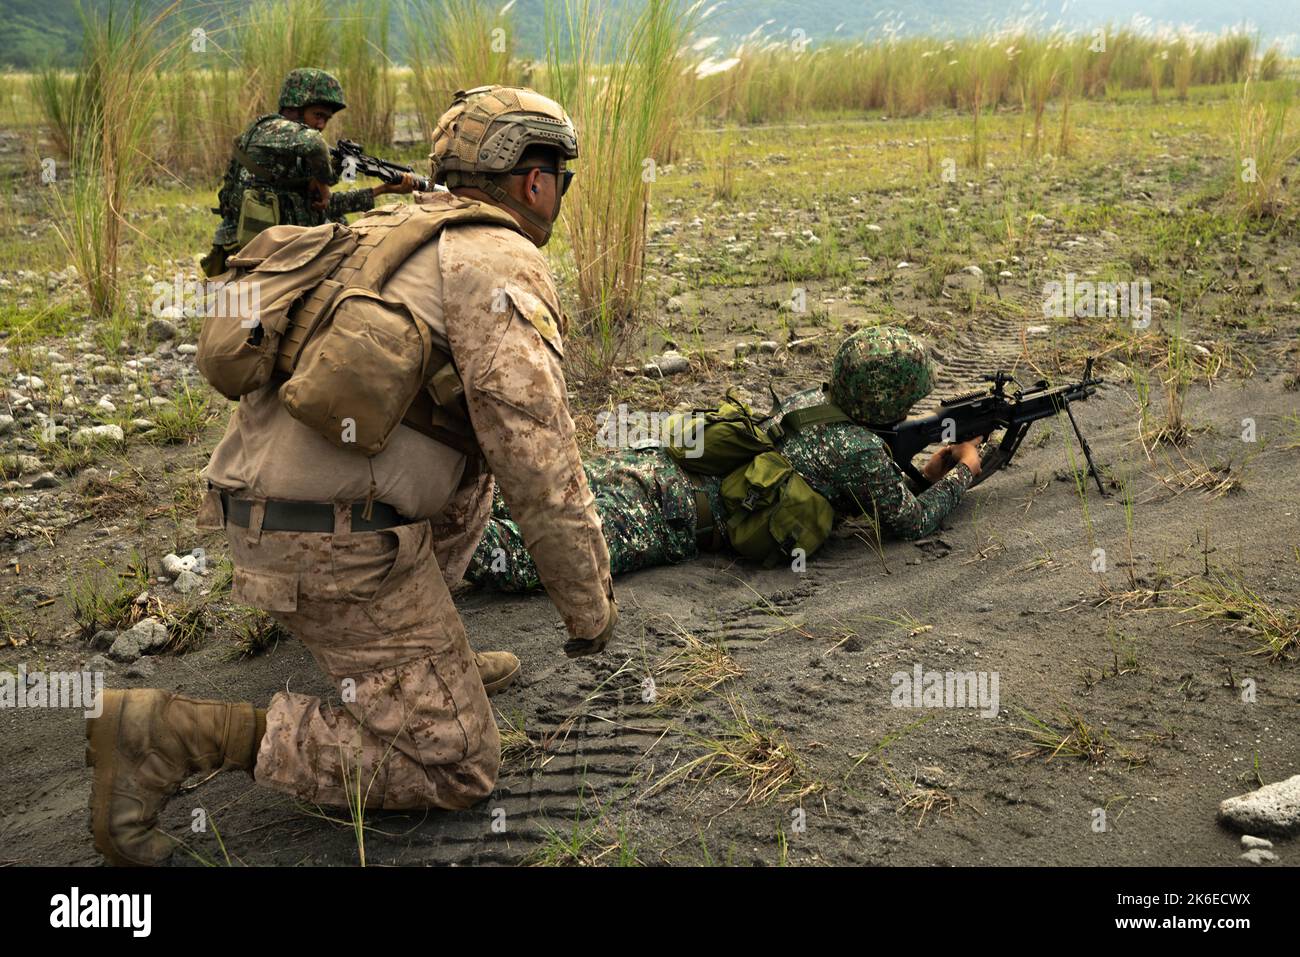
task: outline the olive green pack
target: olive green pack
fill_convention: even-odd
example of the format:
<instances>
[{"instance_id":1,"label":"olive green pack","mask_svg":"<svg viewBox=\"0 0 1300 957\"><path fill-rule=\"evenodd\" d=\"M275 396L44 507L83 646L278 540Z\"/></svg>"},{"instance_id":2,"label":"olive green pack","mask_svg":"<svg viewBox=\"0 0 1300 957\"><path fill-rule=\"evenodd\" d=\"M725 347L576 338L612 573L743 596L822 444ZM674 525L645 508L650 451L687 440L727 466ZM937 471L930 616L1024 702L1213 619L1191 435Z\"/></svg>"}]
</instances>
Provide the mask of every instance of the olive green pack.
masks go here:
<instances>
[{"instance_id":1,"label":"olive green pack","mask_svg":"<svg viewBox=\"0 0 1300 957\"><path fill-rule=\"evenodd\" d=\"M751 408L729 391L717 409L670 417L663 430L674 439L664 448L687 472L722 477L721 490L729 542L742 555L771 567L800 548L806 558L818 549L829 534L835 514L831 505L802 478L755 419Z\"/></svg>"},{"instance_id":2,"label":"olive green pack","mask_svg":"<svg viewBox=\"0 0 1300 957\"><path fill-rule=\"evenodd\" d=\"M726 523L729 542L742 556L763 562L766 567L771 567L801 548L805 557L816 551L829 535L834 519L833 507L799 475L785 456L775 450L756 455L750 462L727 475L721 483L721 496L727 516Z\"/></svg>"}]
</instances>

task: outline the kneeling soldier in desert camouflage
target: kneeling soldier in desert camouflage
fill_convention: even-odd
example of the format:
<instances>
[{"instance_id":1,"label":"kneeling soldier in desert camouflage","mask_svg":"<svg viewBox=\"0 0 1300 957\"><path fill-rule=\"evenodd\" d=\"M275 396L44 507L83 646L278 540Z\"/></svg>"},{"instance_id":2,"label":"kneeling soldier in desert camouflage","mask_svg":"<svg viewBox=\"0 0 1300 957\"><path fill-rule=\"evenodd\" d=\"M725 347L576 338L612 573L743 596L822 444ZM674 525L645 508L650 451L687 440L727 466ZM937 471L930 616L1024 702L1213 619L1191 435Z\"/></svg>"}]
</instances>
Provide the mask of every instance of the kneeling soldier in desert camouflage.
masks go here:
<instances>
[{"instance_id":1,"label":"kneeling soldier in desert camouflage","mask_svg":"<svg viewBox=\"0 0 1300 957\"><path fill-rule=\"evenodd\" d=\"M342 301L320 339L322 357L330 331L379 304L432 353L446 353L435 377L416 382L417 398L370 459L302 421L289 388L311 364L300 359L292 378L244 393L204 473L211 487L198 524L226 528L234 567L233 598L265 610L300 638L341 695L342 708L292 690L274 694L268 706L196 700L155 689L106 691L102 716L88 721L88 761L94 768L91 808L95 847L113 863L148 864L164 861L174 843L157 828L160 811L186 778L198 773L240 768L259 783L316 803L345 805L347 780L367 782L367 805L389 809L469 807L493 791L500 762L500 741L487 693L512 681L520 665L508 652L474 655L446 584L460 579L490 514L494 477L538 572L567 625L569 657L602 651L617 622L606 548L578 452L560 364L564 316L543 254L570 177L564 163L578 156L576 131L561 106L531 90L487 87L459 94L439 124L431 155L434 178L452 192L423 194L416 205L383 207L353 224L269 228L232 260L232 266L281 276L342 248L331 288ZM366 354L353 354L355 368L382 351L383 341L361 336ZM362 418L365 411L339 395L339 411ZM406 249L402 242L437 229L436 239ZM346 375L348 363L334 362L333 374ZM377 293L367 283L387 274ZM453 407L465 414L458 430Z\"/></svg>"},{"instance_id":2,"label":"kneeling soldier in desert camouflage","mask_svg":"<svg viewBox=\"0 0 1300 957\"><path fill-rule=\"evenodd\" d=\"M908 541L934 533L981 472L979 440L947 446L935 453L921 472L932 485L915 495L881 438L860 423L889 423L901 418L932 389L932 372L924 345L905 331L882 326L858 331L844 342L835 357L829 389L831 401L852 421L832 421L787 431L776 443L798 473L842 515L866 515L879 522L880 531ZM614 574L693 559L702 550L717 550L727 544L719 477L691 473L662 448L610 452L584 463L588 481L594 491ZM538 586L537 571L507 504L500 501L464 575L468 581L507 591L524 591ZM827 397L819 388L793 394L776 407L771 420L779 424L791 411L815 407Z\"/></svg>"}]
</instances>

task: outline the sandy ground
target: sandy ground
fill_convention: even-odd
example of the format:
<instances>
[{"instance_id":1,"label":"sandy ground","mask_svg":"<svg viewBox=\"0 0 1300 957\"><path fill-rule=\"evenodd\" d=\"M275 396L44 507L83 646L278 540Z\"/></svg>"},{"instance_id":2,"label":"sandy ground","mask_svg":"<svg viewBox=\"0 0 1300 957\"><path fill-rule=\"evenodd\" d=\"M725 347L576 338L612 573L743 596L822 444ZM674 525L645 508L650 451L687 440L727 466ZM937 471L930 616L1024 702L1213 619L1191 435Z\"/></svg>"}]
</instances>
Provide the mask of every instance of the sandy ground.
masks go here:
<instances>
[{"instance_id":1,"label":"sandy ground","mask_svg":"<svg viewBox=\"0 0 1300 957\"><path fill-rule=\"evenodd\" d=\"M474 643L483 648L510 648L524 660L522 683L494 700L498 712L530 737L508 753L496 796L464 814L368 814L368 863L517 862L533 852L589 860L658 862L974 864L1236 864L1237 838L1214 824L1217 802L1246 789L1256 754L1265 781L1300 768L1300 745L1289 729L1300 692L1294 669L1248 655L1254 644L1227 622L1188 624L1168 609L1103 601L1130 591L1123 507L1117 495L1088 494L1093 546L1058 435L971 493L940 533L918 544L887 542L879 555L854 531L842 529L803 573L760 570L713 556L692 564L634 574L619 582L625 618L618 644L601 658L570 661L561 656L559 621L545 596L464 595L460 602ZM1133 571L1138 589L1164 590L1210 566L1230 566L1264 595L1294 603L1297 476L1280 453L1263 453L1235 491L1218 498L1149 481L1138 485ZM82 720L74 711L0 711L5 748L3 857L23 863L92 863L84 810L90 784L82 762ZM332 823L234 775L174 799L166 823L206 860L223 860L214 834L187 833L194 807L206 809L233 861L249 864L354 863L359 850L345 810ZM230 663L216 643L185 656L165 657L150 683L109 675L110 686L153 684L204 696L262 701L282 687L330 695L304 649L292 639L250 663ZM791 784L769 800L746 803L748 780L702 766L674 775L734 723L734 708L791 749ZM1235 453L1232 423L1251 413L1264 425L1294 410L1295 396L1275 381L1254 381L1189 397L1190 418L1218 428L1195 439L1201 455ZM997 673L1000 709L994 718L972 709L894 707L892 674L925 670ZM664 664L687 636L724 645L732 677L694 701L661 707L643 702L644 677L654 673L660 696L677 686ZM1140 456L1128 396L1112 386L1078 410L1099 462L1116 469ZM1034 750L1029 715L1063 730L1071 713L1105 739L1096 760ZM1111 556L1107 574L1092 572L1094 546ZM49 669L76 656L75 646L48 656ZM1248 677L1257 685L1257 702L1243 703L1241 687ZM1093 831L1098 807L1106 809L1107 830Z\"/></svg>"}]
</instances>

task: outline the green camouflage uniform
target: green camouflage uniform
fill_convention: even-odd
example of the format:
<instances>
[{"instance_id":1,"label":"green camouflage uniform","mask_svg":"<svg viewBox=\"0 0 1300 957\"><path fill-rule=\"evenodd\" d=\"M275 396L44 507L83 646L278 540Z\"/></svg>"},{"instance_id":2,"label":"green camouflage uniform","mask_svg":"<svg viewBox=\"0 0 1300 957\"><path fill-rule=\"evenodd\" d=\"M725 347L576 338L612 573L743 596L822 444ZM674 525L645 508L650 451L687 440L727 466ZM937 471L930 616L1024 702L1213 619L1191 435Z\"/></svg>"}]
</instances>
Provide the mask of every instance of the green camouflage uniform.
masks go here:
<instances>
[{"instance_id":1,"label":"green camouflage uniform","mask_svg":"<svg viewBox=\"0 0 1300 957\"><path fill-rule=\"evenodd\" d=\"M307 187L310 178L332 187L338 183L341 170L333 164L327 143L319 131L275 112L257 117L236 142L260 172L254 173L236 157L231 158L218 197L217 213L223 217L213 237L213 249L203 266L210 276L223 270L225 258L237 251L240 210L245 190L255 188L274 193L278 200L280 224L313 227L329 222L346 223L345 214L367 211L374 208L374 194L368 187L331 194L326 210L314 209ZM278 98L278 109L302 109L315 104L327 105L337 111L345 108L342 89L336 78L322 69L300 68L288 73Z\"/></svg>"},{"instance_id":2,"label":"green camouflage uniform","mask_svg":"<svg viewBox=\"0 0 1300 957\"><path fill-rule=\"evenodd\" d=\"M799 474L843 516L877 515L882 531L908 541L930 535L956 506L974 478L969 468L960 464L922 494L914 495L883 442L870 429L850 423L826 424L787 437L777 444ZM721 517L720 478L692 475L682 470L664 450L612 451L584 464L608 546L612 573L616 575L643 568L688 560L697 556L695 492L698 488L708 494L712 514ZM494 501L493 516L464 576L470 581L507 591L524 591L538 586L536 572L519 530L499 496ZM778 406L776 416L826 400L820 388L792 395Z\"/></svg>"},{"instance_id":3,"label":"green camouflage uniform","mask_svg":"<svg viewBox=\"0 0 1300 957\"><path fill-rule=\"evenodd\" d=\"M213 237L213 245L226 246L235 242L243 190L251 187L269 190L278 196L282 225L317 226L329 221L345 223L345 214L367 211L374 208L374 193L368 188L331 193L328 207L323 210L314 209L305 184L310 177L332 187L339 181L339 171L332 165L328 147L321 133L303 124L276 114L267 114L254 121L241 137L241 145L252 160L274 175L274 179L263 179L256 176L236 160L232 160L218 198L222 220Z\"/></svg>"}]
</instances>

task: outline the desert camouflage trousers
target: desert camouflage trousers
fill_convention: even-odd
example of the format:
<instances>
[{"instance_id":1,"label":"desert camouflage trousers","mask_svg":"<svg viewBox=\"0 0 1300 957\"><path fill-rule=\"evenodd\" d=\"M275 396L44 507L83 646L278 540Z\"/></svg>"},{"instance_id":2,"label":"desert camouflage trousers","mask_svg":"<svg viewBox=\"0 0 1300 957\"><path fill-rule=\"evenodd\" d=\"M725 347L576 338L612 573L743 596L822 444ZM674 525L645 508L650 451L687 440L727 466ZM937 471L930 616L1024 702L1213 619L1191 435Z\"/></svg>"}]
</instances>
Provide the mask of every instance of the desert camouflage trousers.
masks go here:
<instances>
[{"instance_id":1,"label":"desert camouflage trousers","mask_svg":"<svg viewBox=\"0 0 1300 957\"><path fill-rule=\"evenodd\" d=\"M255 770L256 781L314 803L344 805L360 791L367 806L394 809L433 807L460 810L487 796L494 787L501 759L498 729L461 622L433 551L433 534L428 521L378 531L350 532L350 508L335 506L335 533L260 531L227 525L234 571L232 589L235 600L265 610L303 642L336 689L343 706L336 708L311 695L283 690L272 697ZM250 525L261 524L256 506Z\"/></svg>"}]
</instances>

